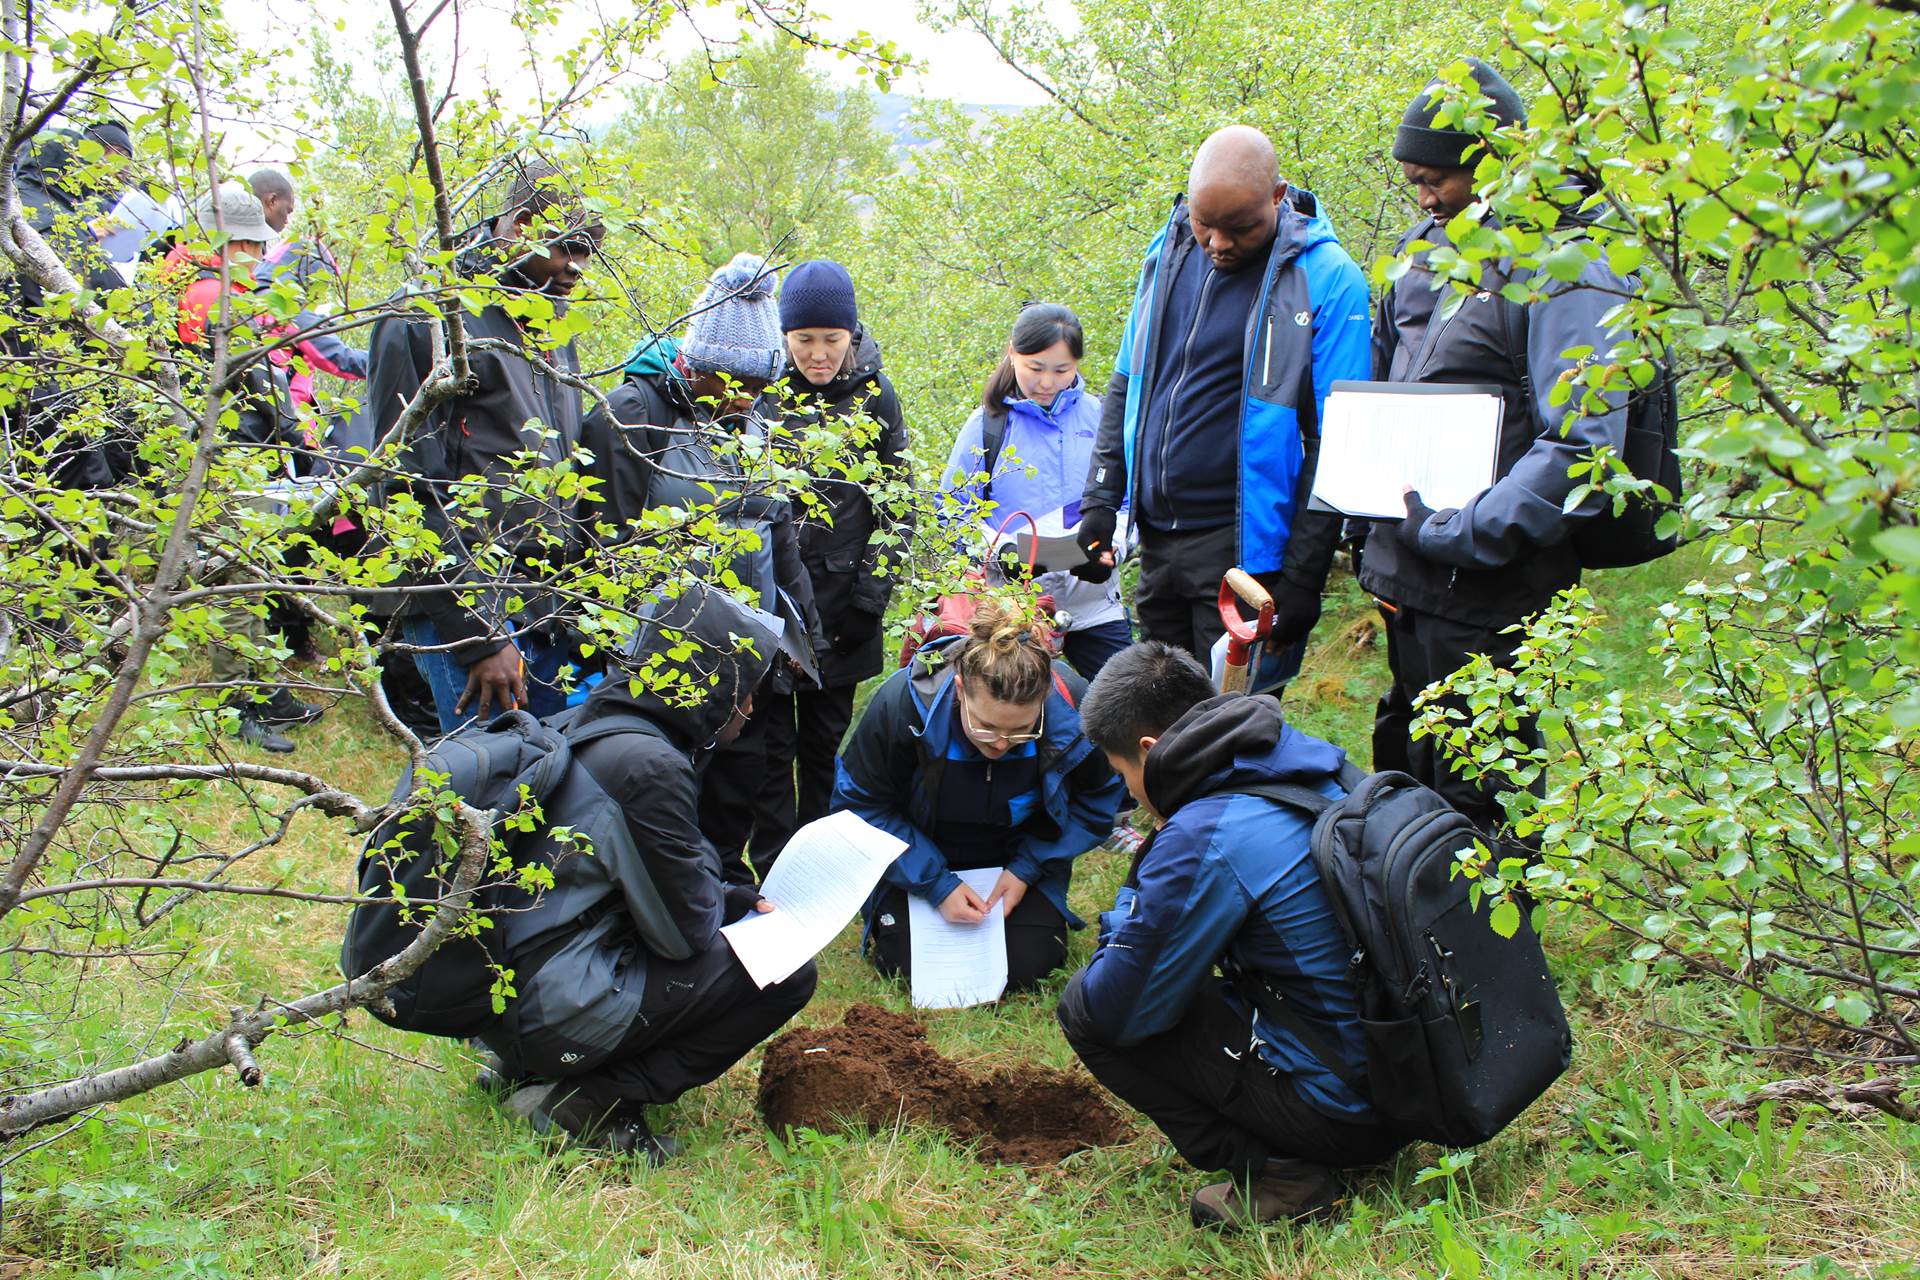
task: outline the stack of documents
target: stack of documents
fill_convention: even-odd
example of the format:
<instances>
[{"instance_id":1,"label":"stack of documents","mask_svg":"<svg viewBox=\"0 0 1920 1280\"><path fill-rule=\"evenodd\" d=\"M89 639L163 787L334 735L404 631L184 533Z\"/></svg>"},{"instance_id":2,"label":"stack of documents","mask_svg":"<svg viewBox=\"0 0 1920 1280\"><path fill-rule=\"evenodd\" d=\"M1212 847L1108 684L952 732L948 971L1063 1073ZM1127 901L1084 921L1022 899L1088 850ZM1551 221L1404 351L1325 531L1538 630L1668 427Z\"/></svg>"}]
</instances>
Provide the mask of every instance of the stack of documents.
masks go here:
<instances>
[{"instance_id":1,"label":"stack of documents","mask_svg":"<svg viewBox=\"0 0 1920 1280\"><path fill-rule=\"evenodd\" d=\"M1436 511L1460 508L1494 482L1504 402L1497 386L1379 383L1336 381L1325 401L1320 452L1310 506L1354 516L1392 519L1405 517L1404 488L1417 490L1427 507Z\"/></svg>"}]
</instances>

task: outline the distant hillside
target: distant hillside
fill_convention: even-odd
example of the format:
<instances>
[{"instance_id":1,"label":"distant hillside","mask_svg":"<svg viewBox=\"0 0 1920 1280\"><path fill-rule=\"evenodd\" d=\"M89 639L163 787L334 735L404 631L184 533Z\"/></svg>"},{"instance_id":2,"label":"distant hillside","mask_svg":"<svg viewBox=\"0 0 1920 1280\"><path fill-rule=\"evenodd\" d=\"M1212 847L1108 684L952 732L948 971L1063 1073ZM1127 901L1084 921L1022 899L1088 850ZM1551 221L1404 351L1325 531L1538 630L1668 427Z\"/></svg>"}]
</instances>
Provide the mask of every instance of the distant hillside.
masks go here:
<instances>
[{"instance_id":1,"label":"distant hillside","mask_svg":"<svg viewBox=\"0 0 1920 1280\"><path fill-rule=\"evenodd\" d=\"M895 150L900 153L926 146L930 140L914 132L909 117L910 112L925 100L898 94L875 94L876 126L893 137ZM1003 104L967 104L957 104L970 117L978 118L993 114L1016 113L1024 109L1020 106Z\"/></svg>"}]
</instances>

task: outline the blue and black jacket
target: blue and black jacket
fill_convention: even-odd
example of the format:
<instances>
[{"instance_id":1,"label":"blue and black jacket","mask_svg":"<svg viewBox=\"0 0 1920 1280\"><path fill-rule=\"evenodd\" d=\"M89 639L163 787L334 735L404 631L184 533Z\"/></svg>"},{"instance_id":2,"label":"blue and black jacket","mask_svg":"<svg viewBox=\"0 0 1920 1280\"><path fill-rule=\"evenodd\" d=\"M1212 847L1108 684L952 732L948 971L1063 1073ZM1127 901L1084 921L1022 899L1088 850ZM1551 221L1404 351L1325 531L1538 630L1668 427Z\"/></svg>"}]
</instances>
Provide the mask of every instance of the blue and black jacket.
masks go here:
<instances>
[{"instance_id":1,"label":"blue and black jacket","mask_svg":"<svg viewBox=\"0 0 1920 1280\"><path fill-rule=\"evenodd\" d=\"M953 745L954 657L966 638L954 637L925 644L907 667L892 674L875 693L837 763L833 810L850 809L869 823L905 841L908 847L886 871L884 881L937 905L961 884L932 835L946 760ZM1047 898L1074 928L1084 924L1066 905L1073 860L1108 838L1124 784L1082 734L1076 705L1085 683L1064 664L1054 663L1055 679L1045 702L1043 735L1037 744L1040 772L1039 801L1009 833L1006 869Z\"/></svg>"},{"instance_id":2,"label":"blue and black jacket","mask_svg":"<svg viewBox=\"0 0 1920 1280\"><path fill-rule=\"evenodd\" d=\"M1310 786L1333 798L1344 794L1336 778L1345 753L1288 725L1272 697L1228 694L1201 703L1167 730L1148 753L1143 769L1147 799L1166 822L1145 848L1112 911L1101 916L1101 941L1075 986L1071 1015L1077 1029L1099 1042L1123 1047L1174 1030L1219 967L1263 978L1296 1011L1325 1025L1329 1039L1346 1050L1347 1074L1366 1071L1357 990L1348 972L1348 949L1310 853L1311 822L1303 813L1235 789L1279 782ZM1305 1100L1329 1115L1356 1122L1372 1119L1372 1107L1290 1033L1242 1004L1261 1058L1275 1071L1287 1075Z\"/></svg>"},{"instance_id":3,"label":"blue and black jacket","mask_svg":"<svg viewBox=\"0 0 1920 1280\"><path fill-rule=\"evenodd\" d=\"M1237 443L1237 481L1234 517L1238 565L1256 574L1282 571L1298 584L1318 591L1337 540L1339 517L1305 510L1318 451L1321 408L1334 380L1369 378L1371 370L1369 299L1365 277L1343 248L1310 192L1291 190L1278 213L1275 239L1242 337L1245 362ZM1198 251L1184 197L1176 200L1166 226L1148 248L1107 396L1082 506L1119 508L1129 496L1137 519L1142 516L1141 487L1146 467L1179 465L1155 439L1163 424L1142 420L1159 374L1154 358L1166 323L1191 325L1192 317L1167 315L1171 289L1187 256ZM1177 477L1162 477L1162 489L1178 489Z\"/></svg>"}]
</instances>

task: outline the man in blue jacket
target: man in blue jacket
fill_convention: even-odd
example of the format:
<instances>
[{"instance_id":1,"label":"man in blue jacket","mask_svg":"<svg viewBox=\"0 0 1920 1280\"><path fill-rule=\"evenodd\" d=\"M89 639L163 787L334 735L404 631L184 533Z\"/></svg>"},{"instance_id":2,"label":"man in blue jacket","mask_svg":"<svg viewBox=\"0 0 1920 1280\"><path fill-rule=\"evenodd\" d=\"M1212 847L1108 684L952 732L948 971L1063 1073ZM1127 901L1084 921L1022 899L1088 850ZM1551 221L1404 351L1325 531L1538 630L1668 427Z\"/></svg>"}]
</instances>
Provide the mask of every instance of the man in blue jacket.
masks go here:
<instances>
[{"instance_id":1,"label":"man in blue jacket","mask_svg":"<svg viewBox=\"0 0 1920 1280\"><path fill-rule=\"evenodd\" d=\"M1117 511L1128 496L1139 537L1142 572L1135 607L1145 635L1205 657L1223 632L1216 605L1221 577L1236 564L1258 577L1275 597L1277 618L1272 644L1276 651L1305 641L1320 613L1320 596L1338 533L1338 518L1305 510L1317 457L1322 405L1333 380L1368 378L1370 373L1368 286L1311 195L1280 180L1272 143L1255 128L1233 125L1210 136L1195 155L1187 198L1176 201L1166 227L1150 244L1103 407L1099 436L1082 503L1081 548L1094 561L1111 549Z\"/></svg>"},{"instance_id":2,"label":"man in blue jacket","mask_svg":"<svg viewBox=\"0 0 1920 1280\"><path fill-rule=\"evenodd\" d=\"M1061 996L1058 1017L1069 1043L1097 1080L1151 1118L1188 1162L1229 1177L1196 1193L1189 1206L1194 1224L1231 1226L1315 1217L1331 1211L1342 1194L1336 1169L1379 1162L1402 1144L1343 1079L1365 1073L1357 991L1348 974L1348 949L1310 855L1307 816L1245 790L1268 784L1305 785L1337 798L1343 751L1286 725L1272 697L1216 694L1206 674L1185 653L1148 640L1109 661L1082 701L1082 727L1160 826L1139 854L1112 911L1102 915L1097 951ZM1325 1041L1345 1050L1340 1072L1318 1058L1296 1036L1252 1010L1253 983L1326 1028Z\"/></svg>"}]
</instances>

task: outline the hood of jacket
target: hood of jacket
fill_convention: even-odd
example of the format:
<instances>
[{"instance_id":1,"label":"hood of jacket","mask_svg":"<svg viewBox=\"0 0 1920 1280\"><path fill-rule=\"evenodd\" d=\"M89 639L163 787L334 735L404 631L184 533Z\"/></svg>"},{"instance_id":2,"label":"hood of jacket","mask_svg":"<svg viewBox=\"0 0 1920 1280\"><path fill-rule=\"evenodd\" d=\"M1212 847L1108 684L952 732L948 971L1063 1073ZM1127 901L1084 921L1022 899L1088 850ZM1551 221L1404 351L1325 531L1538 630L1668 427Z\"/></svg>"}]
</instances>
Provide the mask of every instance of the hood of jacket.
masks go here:
<instances>
[{"instance_id":1,"label":"hood of jacket","mask_svg":"<svg viewBox=\"0 0 1920 1280\"><path fill-rule=\"evenodd\" d=\"M747 607L717 588L696 582L681 597L662 603L642 623L628 649L590 695L581 713L581 723L609 714L640 715L653 722L689 752L711 743L758 684L784 647L780 620Z\"/></svg>"},{"instance_id":2,"label":"hood of jacket","mask_svg":"<svg viewBox=\"0 0 1920 1280\"><path fill-rule=\"evenodd\" d=\"M676 365L680 348L677 339L667 334L638 342L623 367L627 382L651 384L665 399L669 407L687 418L694 417L694 407L687 381Z\"/></svg>"},{"instance_id":3,"label":"hood of jacket","mask_svg":"<svg viewBox=\"0 0 1920 1280\"><path fill-rule=\"evenodd\" d=\"M1146 756L1143 784L1155 811L1168 818L1190 800L1247 786L1274 783L1317 784L1338 773L1345 753L1334 745L1302 733L1285 722L1279 703L1268 695L1222 694L1198 704L1166 730Z\"/></svg>"}]
</instances>

